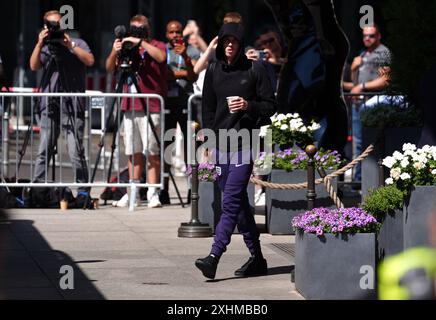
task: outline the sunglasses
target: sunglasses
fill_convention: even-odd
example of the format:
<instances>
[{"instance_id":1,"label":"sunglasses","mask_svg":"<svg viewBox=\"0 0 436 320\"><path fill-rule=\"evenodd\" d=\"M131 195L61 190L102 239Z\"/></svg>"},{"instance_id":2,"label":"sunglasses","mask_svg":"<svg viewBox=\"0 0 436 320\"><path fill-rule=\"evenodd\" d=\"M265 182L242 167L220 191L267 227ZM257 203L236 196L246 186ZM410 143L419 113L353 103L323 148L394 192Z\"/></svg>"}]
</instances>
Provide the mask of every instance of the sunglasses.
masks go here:
<instances>
[{"instance_id":1,"label":"sunglasses","mask_svg":"<svg viewBox=\"0 0 436 320\"><path fill-rule=\"evenodd\" d=\"M375 34L367 34L362 36L364 37L362 38L367 39L365 38L375 39L377 35Z\"/></svg>"}]
</instances>

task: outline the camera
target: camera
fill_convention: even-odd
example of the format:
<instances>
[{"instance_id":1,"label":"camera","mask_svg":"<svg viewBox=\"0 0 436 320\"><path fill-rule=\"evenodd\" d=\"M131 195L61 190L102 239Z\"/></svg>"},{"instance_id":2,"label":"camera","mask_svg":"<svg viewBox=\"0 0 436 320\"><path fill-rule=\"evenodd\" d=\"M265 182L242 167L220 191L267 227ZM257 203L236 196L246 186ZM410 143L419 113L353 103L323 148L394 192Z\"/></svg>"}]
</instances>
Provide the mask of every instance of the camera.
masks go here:
<instances>
[{"instance_id":1,"label":"camera","mask_svg":"<svg viewBox=\"0 0 436 320\"><path fill-rule=\"evenodd\" d=\"M45 44L52 46L61 46L64 40L65 34L64 30L61 30L60 25L58 22L54 21L50 21L46 20L45 25L48 31L48 34L45 40Z\"/></svg>"},{"instance_id":2,"label":"camera","mask_svg":"<svg viewBox=\"0 0 436 320\"><path fill-rule=\"evenodd\" d=\"M120 68L125 69L132 67L132 62L134 55L138 53L139 46L130 41L123 42L121 50L119 54L120 64ZM132 26L131 25L128 33L124 25L120 25L115 28L114 34L115 33L116 38L121 40L129 36L137 38L144 39L148 38L148 29L144 26L140 27Z\"/></svg>"},{"instance_id":3,"label":"camera","mask_svg":"<svg viewBox=\"0 0 436 320\"><path fill-rule=\"evenodd\" d=\"M139 27L135 26L131 25L133 26L130 26L130 36L137 38L143 39L147 39L149 36L148 29L144 26Z\"/></svg>"},{"instance_id":4,"label":"camera","mask_svg":"<svg viewBox=\"0 0 436 320\"><path fill-rule=\"evenodd\" d=\"M122 45L122 47L119 55L120 63L120 67L123 68L127 68L131 67L135 45L134 43L129 41L125 41Z\"/></svg>"},{"instance_id":5,"label":"camera","mask_svg":"<svg viewBox=\"0 0 436 320\"><path fill-rule=\"evenodd\" d=\"M268 59L268 55L265 51L261 50L256 50L257 56L258 54L258 59L261 60L266 60Z\"/></svg>"}]
</instances>

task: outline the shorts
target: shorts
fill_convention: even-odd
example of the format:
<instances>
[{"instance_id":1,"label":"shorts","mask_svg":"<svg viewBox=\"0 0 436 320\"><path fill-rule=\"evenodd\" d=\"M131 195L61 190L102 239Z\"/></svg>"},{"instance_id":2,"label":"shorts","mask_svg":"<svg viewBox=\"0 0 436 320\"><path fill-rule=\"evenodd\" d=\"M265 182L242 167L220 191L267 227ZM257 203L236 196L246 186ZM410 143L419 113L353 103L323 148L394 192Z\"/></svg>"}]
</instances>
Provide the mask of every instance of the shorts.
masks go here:
<instances>
[{"instance_id":1,"label":"shorts","mask_svg":"<svg viewBox=\"0 0 436 320\"><path fill-rule=\"evenodd\" d=\"M129 110L124 113L124 134L125 154L128 156L139 153L144 153L147 155L159 155L160 149L156 139L149 125L147 117L143 111L136 111L134 112ZM154 113L150 113L149 116L155 128L157 136L160 137L160 114Z\"/></svg>"}]
</instances>

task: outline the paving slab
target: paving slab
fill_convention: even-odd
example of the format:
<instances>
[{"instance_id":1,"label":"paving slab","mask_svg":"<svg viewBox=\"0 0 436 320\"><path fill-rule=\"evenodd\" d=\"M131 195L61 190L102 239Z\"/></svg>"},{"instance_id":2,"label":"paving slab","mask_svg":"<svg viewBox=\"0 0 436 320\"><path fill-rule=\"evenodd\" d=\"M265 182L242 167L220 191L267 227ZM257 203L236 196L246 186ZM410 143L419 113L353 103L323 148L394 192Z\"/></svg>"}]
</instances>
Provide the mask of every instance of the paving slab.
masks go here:
<instances>
[{"instance_id":1,"label":"paving slab","mask_svg":"<svg viewBox=\"0 0 436 320\"><path fill-rule=\"evenodd\" d=\"M190 207L171 206L158 209L139 208L132 213L126 208L115 208L108 205L92 211L74 210L61 211L57 210L31 209L9 210L9 220L0 223L0 238L7 239L0 242L0 297L7 299L136 299L159 300L163 299L186 300L269 300L287 300L302 299L290 279L290 273L293 267L293 258L272 249L271 244L278 243L286 244L294 243L294 236L277 236L261 233L261 242L264 254L268 262L269 273L265 276L252 278L235 278L233 272L248 260L249 254L241 235L233 235L232 240L218 267L216 281L207 280L194 265L195 259L206 256L210 250L214 238L200 238L196 239L178 238L177 230L181 223L190 221ZM72 267L74 278L74 289L62 289L60 284L65 274L59 271L65 265Z\"/></svg>"}]
</instances>

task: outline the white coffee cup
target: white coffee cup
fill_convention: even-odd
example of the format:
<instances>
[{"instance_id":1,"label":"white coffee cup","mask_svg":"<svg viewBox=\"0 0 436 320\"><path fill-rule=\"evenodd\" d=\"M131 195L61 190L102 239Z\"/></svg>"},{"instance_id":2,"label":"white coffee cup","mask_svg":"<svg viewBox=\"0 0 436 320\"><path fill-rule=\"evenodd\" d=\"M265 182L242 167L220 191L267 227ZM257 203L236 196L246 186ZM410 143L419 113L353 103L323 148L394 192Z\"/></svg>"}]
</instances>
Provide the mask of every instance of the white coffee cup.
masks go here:
<instances>
[{"instance_id":1,"label":"white coffee cup","mask_svg":"<svg viewBox=\"0 0 436 320\"><path fill-rule=\"evenodd\" d=\"M228 106L229 106L230 103L235 100L240 99L240 97L238 96L228 96L230 97L226 97ZM229 110L231 114L232 112L232 114L237 112Z\"/></svg>"}]
</instances>

